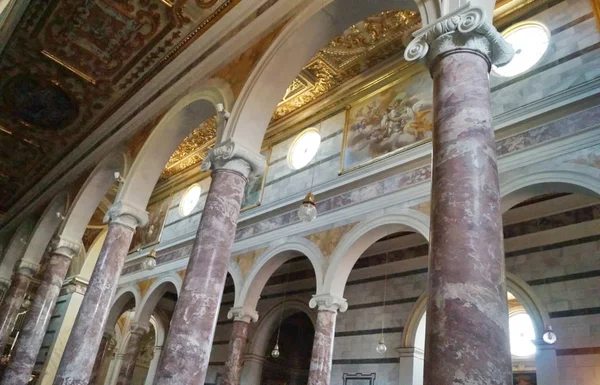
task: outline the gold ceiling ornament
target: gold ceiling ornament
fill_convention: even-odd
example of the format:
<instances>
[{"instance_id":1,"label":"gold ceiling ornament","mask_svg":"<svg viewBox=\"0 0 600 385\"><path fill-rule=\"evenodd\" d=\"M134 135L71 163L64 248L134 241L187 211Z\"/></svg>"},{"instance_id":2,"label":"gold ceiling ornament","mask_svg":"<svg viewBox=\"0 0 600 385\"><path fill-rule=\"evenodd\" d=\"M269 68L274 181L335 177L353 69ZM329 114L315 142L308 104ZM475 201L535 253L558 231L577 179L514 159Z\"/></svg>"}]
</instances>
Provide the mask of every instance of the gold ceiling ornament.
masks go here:
<instances>
[{"instance_id":1,"label":"gold ceiling ornament","mask_svg":"<svg viewBox=\"0 0 600 385\"><path fill-rule=\"evenodd\" d=\"M272 117L272 121L278 120L292 112L305 106L319 97L351 78L393 56L401 53L405 47L403 41L406 34L416 30L420 25L420 18L418 13L413 11L386 11L366 19L348 28L340 35L334 38L328 45L318 52L310 62L293 81Z\"/></svg>"},{"instance_id":2,"label":"gold ceiling ornament","mask_svg":"<svg viewBox=\"0 0 600 385\"><path fill-rule=\"evenodd\" d=\"M193 130L182 142L177 149L172 155L164 168L161 177L167 178L196 164L200 164L204 159L208 149L214 146L217 130L217 121L215 115L205 121L198 127Z\"/></svg>"}]
</instances>

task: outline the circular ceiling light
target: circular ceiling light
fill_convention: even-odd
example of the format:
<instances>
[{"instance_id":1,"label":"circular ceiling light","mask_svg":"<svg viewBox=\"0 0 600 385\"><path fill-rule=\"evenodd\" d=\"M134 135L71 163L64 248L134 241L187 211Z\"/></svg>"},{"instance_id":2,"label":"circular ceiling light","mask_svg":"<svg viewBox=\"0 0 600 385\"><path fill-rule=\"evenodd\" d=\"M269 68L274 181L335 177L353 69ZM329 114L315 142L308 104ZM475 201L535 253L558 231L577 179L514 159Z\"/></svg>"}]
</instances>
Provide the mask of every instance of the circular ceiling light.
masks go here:
<instances>
[{"instance_id":1,"label":"circular ceiling light","mask_svg":"<svg viewBox=\"0 0 600 385\"><path fill-rule=\"evenodd\" d=\"M315 156L319 148L321 140L321 136L317 128L308 128L298 135L293 142L288 153L287 160L290 167L296 170L300 169L307 165Z\"/></svg>"},{"instance_id":2,"label":"circular ceiling light","mask_svg":"<svg viewBox=\"0 0 600 385\"><path fill-rule=\"evenodd\" d=\"M497 75L503 77L513 77L523 73L530 69L541 60L548 48L550 35L546 27L539 23L535 22L526 22L515 25L503 32L502 35L507 42L512 45L515 55L509 63L501 67L494 67L493 71Z\"/></svg>"},{"instance_id":3,"label":"circular ceiling light","mask_svg":"<svg viewBox=\"0 0 600 385\"><path fill-rule=\"evenodd\" d=\"M200 198L201 192L201 188L198 184L194 184L187 189L182 198L179 205L179 212L181 216L186 216L191 213L198 203Z\"/></svg>"}]
</instances>

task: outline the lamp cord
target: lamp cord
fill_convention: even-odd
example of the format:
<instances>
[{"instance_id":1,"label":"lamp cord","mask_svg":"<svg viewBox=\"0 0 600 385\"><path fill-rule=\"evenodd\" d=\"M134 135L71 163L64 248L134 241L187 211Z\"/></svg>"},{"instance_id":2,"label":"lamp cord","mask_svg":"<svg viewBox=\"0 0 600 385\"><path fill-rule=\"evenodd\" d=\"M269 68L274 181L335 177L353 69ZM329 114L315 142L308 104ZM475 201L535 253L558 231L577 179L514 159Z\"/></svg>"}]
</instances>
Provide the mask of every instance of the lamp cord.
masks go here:
<instances>
[{"instance_id":1,"label":"lamp cord","mask_svg":"<svg viewBox=\"0 0 600 385\"><path fill-rule=\"evenodd\" d=\"M286 284L284 292L283 300L282 305L282 309L281 309L279 322L277 336L276 341L276 345L278 345L280 335L280 331L286 304L286 299L288 287L289 280L289 276L291 268L288 266L287 272L286 275Z\"/></svg>"}]
</instances>

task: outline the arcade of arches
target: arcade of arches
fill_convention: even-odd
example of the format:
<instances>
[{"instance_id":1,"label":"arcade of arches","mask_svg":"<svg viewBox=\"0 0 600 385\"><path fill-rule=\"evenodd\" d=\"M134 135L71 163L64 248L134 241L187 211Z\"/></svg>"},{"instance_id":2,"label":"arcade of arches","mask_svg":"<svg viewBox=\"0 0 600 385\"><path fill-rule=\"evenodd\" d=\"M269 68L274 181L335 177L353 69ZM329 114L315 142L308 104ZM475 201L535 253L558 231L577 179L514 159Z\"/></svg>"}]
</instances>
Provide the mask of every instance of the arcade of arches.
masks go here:
<instances>
[{"instance_id":1,"label":"arcade of arches","mask_svg":"<svg viewBox=\"0 0 600 385\"><path fill-rule=\"evenodd\" d=\"M597 0L367 0L77 0L48 2L0 0L0 385L358 385L488 384L501 385L600 385L600 5Z\"/></svg>"}]
</instances>

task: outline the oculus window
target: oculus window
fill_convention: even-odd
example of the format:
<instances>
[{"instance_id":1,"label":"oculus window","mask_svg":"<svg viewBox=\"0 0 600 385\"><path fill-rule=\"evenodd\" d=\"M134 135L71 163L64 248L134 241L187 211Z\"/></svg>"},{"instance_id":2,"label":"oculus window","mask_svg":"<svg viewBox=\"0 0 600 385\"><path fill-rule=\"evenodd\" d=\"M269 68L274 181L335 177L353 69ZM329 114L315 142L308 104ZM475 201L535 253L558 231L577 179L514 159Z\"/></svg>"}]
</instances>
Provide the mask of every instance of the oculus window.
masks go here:
<instances>
[{"instance_id":1,"label":"oculus window","mask_svg":"<svg viewBox=\"0 0 600 385\"><path fill-rule=\"evenodd\" d=\"M291 146L287 157L288 165L293 169L297 170L306 166L315 156L319 148L321 141L321 136L317 128L310 128L305 130L296 137Z\"/></svg>"},{"instance_id":2,"label":"oculus window","mask_svg":"<svg viewBox=\"0 0 600 385\"><path fill-rule=\"evenodd\" d=\"M548 48L550 35L546 27L539 23L531 22L524 22L516 25L506 30L502 34L506 41L513 46L515 54L512 60L504 66L500 67L494 67L494 73L499 76L504 77L513 77L523 73L530 69L541 60Z\"/></svg>"},{"instance_id":3,"label":"oculus window","mask_svg":"<svg viewBox=\"0 0 600 385\"><path fill-rule=\"evenodd\" d=\"M179 207L179 212L181 216L188 216L194 209L198 203L200 198L201 192L201 187L197 184L196 184L189 187L184 194L180 202Z\"/></svg>"}]
</instances>

